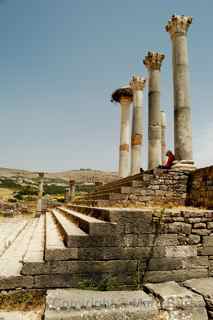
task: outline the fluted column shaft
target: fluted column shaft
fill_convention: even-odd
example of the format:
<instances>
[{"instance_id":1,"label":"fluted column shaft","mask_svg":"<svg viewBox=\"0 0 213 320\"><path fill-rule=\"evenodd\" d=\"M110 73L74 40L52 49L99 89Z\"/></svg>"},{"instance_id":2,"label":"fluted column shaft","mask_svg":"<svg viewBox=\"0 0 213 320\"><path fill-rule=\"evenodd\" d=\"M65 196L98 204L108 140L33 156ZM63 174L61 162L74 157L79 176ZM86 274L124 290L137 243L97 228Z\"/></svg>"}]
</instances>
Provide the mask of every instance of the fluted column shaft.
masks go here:
<instances>
[{"instance_id":1,"label":"fluted column shaft","mask_svg":"<svg viewBox=\"0 0 213 320\"><path fill-rule=\"evenodd\" d=\"M164 58L163 54L152 52L148 52L148 55L144 58L144 63L147 68L149 72L149 96L148 103L149 107L148 114L148 168L153 169L161 164L161 126L160 103L160 72L161 64Z\"/></svg>"},{"instance_id":2,"label":"fluted column shaft","mask_svg":"<svg viewBox=\"0 0 213 320\"><path fill-rule=\"evenodd\" d=\"M161 164L163 165L165 163L166 159L166 153L167 149L166 142L166 115L164 111L161 111Z\"/></svg>"},{"instance_id":3,"label":"fluted column shaft","mask_svg":"<svg viewBox=\"0 0 213 320\"><path fill-rule=\"evenodd\" d=\"M130 131L130 107L132 100L131 98L122 96L120 99L121 113L120 134L120 142L119 163L119 176L121 177L125 177L129 175L129 151Z\"/></svg>"},{"instance_id":4,"label":"fluted column shaft","mask_svg":"<svg viewBox=\"0 0 213 320\"><path fill-rule=\"evenodd\" d=\"M132 129L131 150L131 176L140 172L141 162L141 155L143 139L143 127L142 123L143 107L143 90L145 85L145 81L143 78L134 76L131 82L130 81L130 85L133 91L133 116Z\"/></svg>"},{"instance_id":5,"label":"fluted column shaft","mask_svg":"<svg viewBox=\"0 0 213 320\"><path fill-rule=\"evenodd\" d=\"M188 59L187 36L187 31L189 26L192 22L192 18L184 16L172 16L171 20L169 20L166 30L170 33L171 37L172 45L173 73L174 106L174 133L175 155L177 160L192 160L192 128L191 105L189 87L189 63Z\"/></svg>"}]
</instances>

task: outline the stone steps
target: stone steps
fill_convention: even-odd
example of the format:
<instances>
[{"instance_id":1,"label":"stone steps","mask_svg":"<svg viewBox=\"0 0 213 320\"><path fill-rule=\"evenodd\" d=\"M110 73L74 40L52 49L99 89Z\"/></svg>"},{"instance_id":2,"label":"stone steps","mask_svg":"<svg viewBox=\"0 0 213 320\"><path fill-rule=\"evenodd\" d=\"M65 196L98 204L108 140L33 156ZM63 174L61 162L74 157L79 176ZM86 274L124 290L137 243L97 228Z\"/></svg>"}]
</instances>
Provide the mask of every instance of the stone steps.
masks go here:
<instances>
[{"instance_id":1,"label":"stone steps","mask_svg":"<svg viewBox=\"0 0 213 320\"><path fill-rule=\"evenodd\" d=\"M53 209L52 212L58 226L65 242L66 246L72 248L77 248L86 245L89 238L87 233L80 229L57 209Z\"/></svg>"},{"instance_id":2,"label":"stone steps","mask_svg":"<svg viewBox=\"0 0 213 320\"><path fill-rule=\"evenodd\" d=\"M21 276L22 263L21 262L27 250L35 228L38 222L36 219L35 219L28 222L25 227L11 245L0 258L0 290L9 289L13 289L18 287L25 288L33 288L33 277L27 277Z\"/></svg>"},{"instance_id":3,"label":"stone steps","mask_svg":"<svg viewBox=\"0 0 213 320\"><path fill-rule=\"evenodd\" d=\"M137 175L126 177L128 178L121 179L112 183L101 186L96 189L96 191L88 194L83 197L78 198L78 201L86 199L93 199L91 198L98 199L105 199L104 196L106 194L117 192L119 193L121 189L122 186L132 186L132 184L135 180L136 185L138 180L139 183L141 179L142 181L143 179L144 174L137 174Z\"/></svg>"},{"instance_id":4,"label":"stone steps","mask_svg":"<svg viewBox=\"0 0 213 320\"><path fill-rule=\"evenodd\" d=\"M91 236L95 236L110 235L114 233L116 228L116 224L115 224L101 220L95 218L75 211L71 209L69 209L65 207L60 207L59 210L63 213L74 223L82 230Z\"/></svg>"},{"instance_id":5,"label":"stone steps","mask_svg":"<svg viewBox=\"0 0 213 320\"><path fill-rule=\"evenodd\" d=\"M131 185L131 182L135 180L139 180L143 178L143 174L136 174L136 175L125 177L127 178L123 178L119 180L117 180L111 183L106 184L97 188L98 193L99 191L108 190L111 188L118 187L116 186L126 185L130 183Z\"/></svg>"},{"instance_id":6,"label":"stone steps","mask_svg":"<svg viewBox=\"0 0 213 320\"><path fill-rule=\"evenodd\" d=\"M78 257L78 249L76 248L67 248L64 243L62 235L61 235L54 218L52 213L47 211L46 216L46 236L45 257L45 261L60 260L68 260L77 259Z\"/></svg>"}]
</instances>

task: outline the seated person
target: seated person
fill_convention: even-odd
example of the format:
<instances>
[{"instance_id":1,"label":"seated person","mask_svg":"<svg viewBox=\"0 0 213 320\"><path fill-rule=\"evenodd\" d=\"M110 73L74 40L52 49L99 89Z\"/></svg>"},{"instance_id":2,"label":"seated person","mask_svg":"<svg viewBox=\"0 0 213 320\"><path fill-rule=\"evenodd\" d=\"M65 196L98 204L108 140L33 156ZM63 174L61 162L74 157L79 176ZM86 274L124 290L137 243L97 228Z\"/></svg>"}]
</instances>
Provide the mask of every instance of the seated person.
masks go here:
<instances>
[{"instance_id":1,"label":"seated person","mask_svg":"<svg viewBox=\"0 0 213 320\"><path fill-rule=\"evenodd\" d=\"M166 154L166 155L168 158L165 164L160 166L159 167L159 168L166 169L170 169L172 167L174 160L175 162L175 157L173 153L171 152L173 151L168 150Z\"/></svg>"}]
</instances>

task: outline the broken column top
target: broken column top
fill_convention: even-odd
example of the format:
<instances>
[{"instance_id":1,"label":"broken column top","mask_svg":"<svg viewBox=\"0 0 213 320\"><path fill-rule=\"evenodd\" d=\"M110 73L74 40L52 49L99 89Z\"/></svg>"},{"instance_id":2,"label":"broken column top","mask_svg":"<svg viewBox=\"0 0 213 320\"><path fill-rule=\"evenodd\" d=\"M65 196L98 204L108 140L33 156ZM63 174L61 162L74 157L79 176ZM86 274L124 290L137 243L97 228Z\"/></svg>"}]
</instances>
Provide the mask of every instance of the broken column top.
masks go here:
<instances>
[{"instance_id":1,"label":"broken column top","mask_svg":"<svg viewBox=\"0 0 213 320\"><path fill-rule=\"evenodd\" d=\"M160 70L163 59L164 61L165 55L157 52L151 52L149 51L147 55L143 61L144 65L149 69L156 70Z\"/></svg>"},{"instance_id":2,"label":"broken column top","mask_svg":"<svg viewBox=\"0 0 213 320\"><path fill-rule=\"evenodd\" d=\"M125 97L123 98L128 98L132 100L133 96L132 88L128 85L127 85L125 86L124 86L116 90L112 93L111 101L113 102L117 102L119 103L121 99L121 98Z\"/></svg>"},{"instance_id":3,"label":"broken column top","mask_svg":"<svg viewBox=\"0 0 213 320\"><path fill-rule=\"evenodd\" d=\"M165 28L167 32L169 32L172 38L175 34L181 34L185 35L187 32L189 27L192 23L192 19L193 20L191 16L177 15L172 15L171 19L169 19L168 23Z\"/></svg>"},{"instance_id":4,"label":"broken column top","mask_svg":"<svg viewBox=\"0 0 213 320\"><path fill-rule=\"evenodd\" d=\"M40 172L36 173L38 174L40 178L43 178L45 174L44 172Z\"/></svg>"},{"instance_id":5,"label":"broken column top","mask_svg":"<svg viewBox=\"0 0 213 320\"><path fill-rule=\"evenodd\" d=\"M141 77L142 76L135 75L132 78L131 82L130 80L130 87L131 87L133 91L142 90L144 89L146 81L147 80Z\"/></svg>"}]
</instances>

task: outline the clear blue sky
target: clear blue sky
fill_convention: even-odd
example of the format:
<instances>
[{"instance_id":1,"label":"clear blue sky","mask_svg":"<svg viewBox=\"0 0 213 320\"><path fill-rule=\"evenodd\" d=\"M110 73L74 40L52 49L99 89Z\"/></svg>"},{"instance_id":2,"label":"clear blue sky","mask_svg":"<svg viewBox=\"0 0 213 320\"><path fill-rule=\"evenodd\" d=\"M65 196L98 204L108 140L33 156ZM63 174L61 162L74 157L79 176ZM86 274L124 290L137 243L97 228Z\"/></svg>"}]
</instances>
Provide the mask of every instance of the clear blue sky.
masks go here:
<instances>
[{"instance_id":1,"label":"clear blue sky","mask_svg":"<svg viewBox=\"0 0 213 320\"><path fill-rule=\"evenodd\" d=\"M38 170L56 170L77 169L81 167L110 170L116 170L118 159L119 129L119 106L110 103L110 96L113 90L129 82L133 74L147 76L142 60L148 50L159 51L167 55L162 67L162 109L166 110L168 121L168 147L173 148L173 106L171 56L171 46L169 35L163 30L172 13L194 16L194 20L188 34L191 75L191 90L193 114L193 133L194 157L199 167L213 163L213 65L212 22L213 0L198 1L190 0L158 0L154 1L132 0L0 0L0 166ZM145 91L145 103L144 124L147 138L147 91ZM147 161L147 143L145 142L143 153L143 166Z\"/></svg>"}]
</instances>

